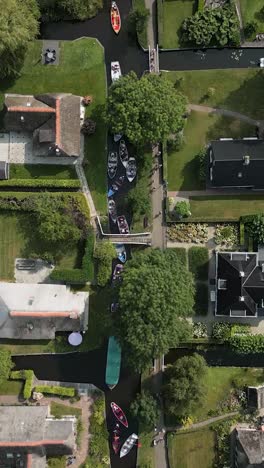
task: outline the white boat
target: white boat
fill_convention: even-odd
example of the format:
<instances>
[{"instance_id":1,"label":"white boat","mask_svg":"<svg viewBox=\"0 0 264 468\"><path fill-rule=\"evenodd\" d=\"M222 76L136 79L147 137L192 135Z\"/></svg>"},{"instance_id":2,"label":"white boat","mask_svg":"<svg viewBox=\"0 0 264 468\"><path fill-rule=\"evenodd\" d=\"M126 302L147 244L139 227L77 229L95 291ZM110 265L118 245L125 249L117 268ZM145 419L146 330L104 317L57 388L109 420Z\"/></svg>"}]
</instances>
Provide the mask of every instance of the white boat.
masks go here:
<instances>
[{"instance_id":1,"label":"white boat","mask_svg":"<svg viewBox=\"0 0 264 468\"><path fill-rule=\"evenodd\" d=\"M113 199L109 199L108 202L108 212L111 219L115 224L117 221L117 213L116 204L114 200Z\"/></svg>"},{"instance_id":2,"label":"white boat","mask_svg":"<svg viewBox=\"0 0 264 468\"><path fill-rule=\"evenodd\" d=\"M111 76L112 82L114 82L116 81L122 76L121 71L120 65L118 61L114 61L116 62L111 62Z\"/></svg>"},{"instance_id":3,"label":"white boat","mask_svg":"<svg viewBox=\"0 0 264 468\"><path fill-rule=\"evenodd\" d=\"M114 134L114 138L113 136L114 140L114 142L118 142L123 136L122 134Z\"/></svg>"},{"instance_id":4,"label":"white boat","mask_svg":"<svg viewBox=\"0 0 264 468\"><path fill-rule=\"evenodd\" d=\"M120 235L121 234L129 234L129 226L125 216L123 215L117 217L117 223Z\"/></svg>"},{"instance_id":5,"label":"white boat","mask_svg":"<svg viewBox=\"0 0 264 468\"><path fill-rule=\"evenodd\" d=\"M118 159L117 152L110 151L108 155L108 166L107 164L108 170L108 175L111 179L115 177L117 170L118 163Z\"/></svg>"},{"instance_id":6,"label":"white boat","mask_svg":"<svg viewBox=\"0 0 264 468\"><path fill-rule=\"evenodd\" d=\"M131 182L135 179L137 172L137 170L136 161L134 157L130 157L127 163L126 170L126 175L129 182Z\"/></svg>"},{"instance_id":7,"label":"white boat","mask_svg":"<svg viewBox=\"0 0 264 468\"><path fill-rule=\"evenodd\" d=\"M126 144L124 140L121 140L119 146L119 156L122 163L125 168L126 168L129 158L128 150Z\"/></svg>"},{"instance_id":8,"label":"white boat","mask_svg":"<svg viewBox=\"0 0 264 468\"><path fill-rule=\"evenodd\" d=\"M122 446L120 452L120 458L121 458L127 455L131 450L136 443L137 443L138 437L139 436L134 433L128 437Z\"/></svg>"}]
</instances>

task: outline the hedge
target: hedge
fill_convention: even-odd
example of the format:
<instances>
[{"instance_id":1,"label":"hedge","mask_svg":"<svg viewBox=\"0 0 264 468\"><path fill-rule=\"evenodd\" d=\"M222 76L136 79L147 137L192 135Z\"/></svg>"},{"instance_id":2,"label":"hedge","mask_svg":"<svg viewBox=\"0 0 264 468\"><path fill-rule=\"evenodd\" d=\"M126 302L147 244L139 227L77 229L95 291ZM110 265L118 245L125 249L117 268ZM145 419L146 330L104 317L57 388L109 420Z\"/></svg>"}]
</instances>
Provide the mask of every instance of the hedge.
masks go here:
<instances>
[{"instance_id":1,"label":"hedge","mask_svg":"<svg viewBox=\"0 0 264 468\"><path fill-rule=\"evenodd\" d=\"M166 182L167 182L168 176L168 158L167 147L167 143L165 142L163 142L162 147L162 154L163 172L163 181Z\"/></svg>"},{"instance_id":2,"label":"hedge","mask_svg":"<svg viewBox=\"0 0 264 468\"><path fill-rule=\"evenodd\" d=\"M51 394L61 396L70 397L74 397L75 395L75 389L71 387L51 386L46 385L42 386L36 386L34 389L34 391L39 392L45 394Z\"/></svg>"},{"instance_id":3,"label":"hedge","mask_svg":"<svg viewBox=\"0 0 264 468\"><path fill-rule=\"evenodd\" d=\"M205 0L198 0L198 6L197 10L199 11L203 11L204 9Z\"/></svg>"},{"instance_id":4,"label":"hedge","mask_svg":"<svg viewBox=\"0 0 264 468\"><path fill-rule=\"evenodd\" d=\"M163 34L164 26L163 7L163 0L157 0L157 10L158 28L158 43L160 48L164 47L163 46Z\"/></svg>"},{"instance_id":5,"label":"hedge","mask_svg":"<svg viewBox=\"0 0 264 468\"><path fill-rule=\"evenodd\" d=\"M229 339L229 343L234 350L235 352L243 354L254 353L263 353L264 351L264 335L259 335L244 334L240 335L233 336Z\"/></svg>"},{"instance_id":6,"label":"hedge","mask_svg":"<svg viewBox=\"0 0 264 468\"><path fill-rule=\"evenodd\" d=\"M75 180L71 179L70 180L50 179L10 179L8 180L4 180L0 181L0 187L14 187L21 188L25 187L30 188L64 188L66 189L73 188L77 190L81 187L79 179Z\"/></svg>"},{"instance_id":7,"label":"hedge","mask_svg":"<svg viewBox=\"0 0 264 468\"><path fill-rule=\"evenodd\" d=\"M201 280L207 280L208 278L208 270L209 258L208 249L204 247L191 247L188 252L189 264L189 269L194 275L196 279Z\"/></svg>"},{"instance_id":8,"label":"hedge","mask_svg":"<svg viewBox=\"0 0 264 468\"><path fill-rule=\"evenodd\" d=\"M95 239L93 230L91 230L86 241L85 252L82 261L82 268L78 269L62 269L56 268L51 272L50 278L55 281L62 281L66 283L75 284L84 284L88 282L88 281L92 282L94 277L94 265L93 261L94 243Z\"/></svg>"},{"instance_id":9,"label":"hedge","mask_svg":"<svg viewBox=\"0 0 264 468\"><path fill-rule=\"evenodd\" d=\"M245 245L245 227L244 222L242 222L240 221L239 229L240 235L240 245L243 246Z\"/></svg>"},{"instance_id":10,"label":"hedge","mask_svg":"<svg viewBox=\"0 0 264 468\"><path fill-rule=\"evenodd\" d=\"M19 371L12 371L10 375L10 379L15 380L25 380L25 382L23 390L23 395L25 399L29 399L31 396L32 391L33 387L33 383L35 376L33 370L21 370Z\"/></svg>"}]
</instances>

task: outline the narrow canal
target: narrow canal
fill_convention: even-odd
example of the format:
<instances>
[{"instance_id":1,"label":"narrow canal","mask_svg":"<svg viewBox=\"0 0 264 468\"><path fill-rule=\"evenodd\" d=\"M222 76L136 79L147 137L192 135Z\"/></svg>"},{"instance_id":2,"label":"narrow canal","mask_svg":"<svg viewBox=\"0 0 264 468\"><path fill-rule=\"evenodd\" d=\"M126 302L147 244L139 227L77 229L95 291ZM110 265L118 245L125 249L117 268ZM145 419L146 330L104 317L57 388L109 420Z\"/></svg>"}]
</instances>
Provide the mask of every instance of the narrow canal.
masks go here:
<instances>
[{"instance_id":1,"label":"narrow canal","mask_svg":"<svg viewBox=\"0 0 264 468\"><path fill-rule=\"evenodd\" d=\"M107 347L106 345L100 349L85 353L71 353L65 354L14 356L13 358L17 370L22 369L32 369L38 379L85 383L89 383L93 384L105 393L107 426L110 432L110 434L115 422L110 406L111 401L116 402L125 412L128 418L129 424L128 430L124 428L121 435L123 441L133 432L138 433L138 423L129 416L129 407L136 394L140 389L140 376L134 374L122 367L118 384L111 392L105 384L105 374ZM113 453L111 445L109 443L111 462L111 467L116 468L135 468L137 452L136 447L128 455L122 459Z\"/></svg>"}]
</instances>

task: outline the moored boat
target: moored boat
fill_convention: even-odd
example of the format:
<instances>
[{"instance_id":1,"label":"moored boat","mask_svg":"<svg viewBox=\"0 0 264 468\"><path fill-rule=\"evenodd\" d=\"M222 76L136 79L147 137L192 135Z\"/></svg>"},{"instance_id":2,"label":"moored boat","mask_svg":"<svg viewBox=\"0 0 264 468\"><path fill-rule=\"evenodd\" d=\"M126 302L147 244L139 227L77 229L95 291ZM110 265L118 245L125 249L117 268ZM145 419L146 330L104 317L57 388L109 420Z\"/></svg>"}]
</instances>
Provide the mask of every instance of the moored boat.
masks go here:
<instances>
[{"instance_id":1,"label":"moored boat","mask_svg":"<svg viewBox=\"0 0 264 468\"><path fill-rule=\"evenodd\" d=\"M118 61L114 61L116 62L111 62L111 76L112 82L114 82L118 80L121 76L121 70L120 65Z\"/></svg>"},{"instance_id":2,"label":"moored boat","mask_svg":"<svg viewBox=\"0 0 264 468\"><path fill-rule=\"evenodd\" d=\"M119 146L119 156L122 163L124 167L126 167L128 162L129 158L128 150L126 144L124 140L121 140Z\"/></svg>"},{"instance_id":3,"label":"moored boat","mask_svg":"<svg viewBox=\"0 0 264 468\"><path fill-rule=\"evenodd\" d=\"M108 170L108 174L109 178L113 179L115 177L117 170L118 163L118 159L117 152L111 151L108 155L108 162L107 166Z\"/></svg>"},{"instance_id":4,"label":"moored boat","mask_svg":"<svg viewBox=\"0 0 264 468\"><path fill-rule=\"evenodd\" d=\"M111 313L113 313L117 312L119 307L119 303L114 302L116 303L111 303L110 308Z\"/></svg>"},{"instance_id":5,"label":"moored boat","mask_svg":"<svg viewBox=\"0 0 264 468\"><path fill-rule=\"evenodd\" d=\"M117 35L120 31L121 27L121 18L119 10L115 1L112 1L111 6L110 17L111 15L111 24L114 31Z\"/></svg>"},{"instance_id":6,"label":"moored boat","mask_svg":"<svg viewBox=\"0 0 264 468\"><path fill-rule=\"evenodd\" d=\"M117 179L109 189L107 194L108 198L109 198L115 194L120 188L124 183L125 179L125 176L123 175L117 178Z\"/></svg>"},{"instance_id":7,"label":"moored boat","mask_svg":"<svg viewBox=\"0 0 264 468\"><path fill-rule=\"evenodd\" d=\"M110 406L111 406L112 411L118 421L127 428L128 428L128 422L125 414L123 411L115 402L111 402Z\"/></svg>"},{"instance_id":8,"label":"moored boat","mask_svg":"<svg viewBox=\"0 0 264 468\"><path fill-rule=\"evenodd\" d=\"M121 273L123 272L124 267L123 265L118 263L115 267L114 270L113 274L112 279L113 282L117 281L121 281L122 279Z\"/></svg>"},{"instance_id":9,"label":"moored boat","mask_svg":"<svg viewBox=\"0 0 264 468\"><path fill-rule=\"evenodd\" d=\"M111 219L115 224L117 221L117 213L116 204L114 200L113 199L109 199L108 202L108 212Z\"/></svg>"},{"instance_id":10,"label":"moored boat","mask_svg":"<svg viewBox=\"0 0 264 468\"><path fill-rule=\"evenodd\" d=\"M118 142L122 137L124 135L120 134L114 134L114 138L113 136L114 140L114 142Z\"/></svg>"},{"instance_id":11,"label":"moored boat","mask_svg":"<svg viewBox=\"0 0 264 468\"><path fill-rule=\"evenodd\" d=\"M127 179L131 182L135 179L137 172L137 168L136 161L134 157L130 157L127 163L126 169L126 173Z\"/></svg>"},{"instance_id":12,"label":"moored boat","mask_svg":"<svg viewBox=\"0 0 264 468\"><path fill-rule=\"evenodd\" d=\"M120 452L120 458L121 458L127 455L131 450L136 443L137 443L138 437L135 433L133 433L128 437L122 446Z\"/></svg>"},{"instance_id":13,"label":"moored boat","mask_svg":"<svg viewBox=\"0 0 264 468\"><path fill-rule=\"evenodd\" d=\"M123 263L125 263L127 258L126 249L124 244L116 244L116 250L118 259Z\"/></svg>"},{"instance_id":14,"label":"moored boat","mask_svg":"<svg viewBox=\"0 0 264 468\"><path fill-rule=\"evenodd\" d=\"M117 223L120 235L121 234L129 234L129 228L128 223L125 216L123 215L118 217L117 218Z\"/></svg>"},{"instance_id":15,"label":"moored boat","mask_svg":"<svg viewBox=\"0 0 264 468\"><path fill-rule=\"evenodd\" d=\"M107 360L106 369L105 379L106 383L110 389L111 390L116 386L119 380L120 373L121 359L121 349L118 343L115 338L116 337L110 336L108 342Z\"/></svg>"},{"instance_id":16,"label":"moored boat","mask_svg":"<svg viewBox=\"0 0 264 468\"><path fill-rule=\"evenodd\" d=\"M120 440L120 436L118 434L114 433L113 435L112 446L114 453L117 454L119 450L121 444Z\"/></svg>"}]
</instances>

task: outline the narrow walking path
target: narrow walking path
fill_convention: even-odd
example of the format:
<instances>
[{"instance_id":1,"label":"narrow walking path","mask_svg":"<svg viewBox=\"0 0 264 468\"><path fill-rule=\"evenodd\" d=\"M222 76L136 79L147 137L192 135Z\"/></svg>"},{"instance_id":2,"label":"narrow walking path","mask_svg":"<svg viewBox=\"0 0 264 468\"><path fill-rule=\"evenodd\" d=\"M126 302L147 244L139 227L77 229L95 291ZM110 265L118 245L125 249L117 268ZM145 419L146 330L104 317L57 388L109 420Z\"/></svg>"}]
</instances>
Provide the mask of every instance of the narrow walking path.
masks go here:
<instances>
[{"instance_id":1,"label":"narrow walking path","mask_svg":"<svg viewBox=\"0 0 264 468\"><path fill-rule=\"evenodd\" d=\"M148 10L149 10L150 14L148 20L147 31L148 43L151 49L152 49L156 46L157 42L156 33L156 20L157 22L156 15L156 0L145 0L145 5Z\"/></svg>"},{"instance_id":2,"label":"narrow walking path","mask_svg":"<svg viewBox=\"0 0 264 468\"><path fill-rule=\"evenodd\" d=\"M188 430L197 429L204 427L218 421L224 420L225 419L236 415L240 412L237 411L233 411L235 412L232 412L213 417L203 421L196 423L193 424L188 427ZM176 431L182 429L184 429L184 426L180 425L176 425L178 426L168 426L165 428L167 432L171 432Z\"/></svg>"},{"instance_id":3,"label":"narrow walking path","mask_svg":"<svg viewBox=\"0 0 264 468\"><path fill-rule=\"evenodd\" d=\"M157 248L164 249L165 245L165 236L164 217L163 206L164 192L163 188L162 179L161 169L158 158L159 158L159 148L157 145L153 150L153 159L152 182L152 215L153 219L152 224L152 247Z\"/></svg>"},{"instance_id":4,"label":"narrow walking path","mask_svg":"<svg viewBox=\"0 0 264 468\"><path fill-rule=\"evenodd\" d=\"M211 190L209 189L207 190L202 190L180 191L182 190L174 191L168 191L168 197L173 197L179 199L184 199L188 200L191 197L195 197L224 196L234 196L246 195L248 194L248 190L244 189L240 190L240 189L235 190L221 189L215 189ZM260 191L254 191L253 195L259 194L263 193Z\"/></svg>"},{"instance_id":5,"label":"narrow walking path","mask_svg":"<svg viewBox=\"0 0 264 468\"><path fill-rule=\"evenodd\" d=\"M241 43L244 44L245 40L244 30L243 25L243 21L241 9L240 0L235 0L235 6L237 14L239 20L240 30L240 35Z\"/></svg>"},{"instance_id":6,"label":"narrow walking path","mask_svg":"<svg viewBox=\"0 0 264 468\"><path fill-rule=\"evenodd\" d=\"M193 111L203 112L211 114L217 114L235 118L244 121L250 125L259 127L263 125L263 121L256 120L238 112L233 111L225 109L206 106L194 104L189 104L188 107L189 110L195 110Z\"/></svg>"}]
</instances>

